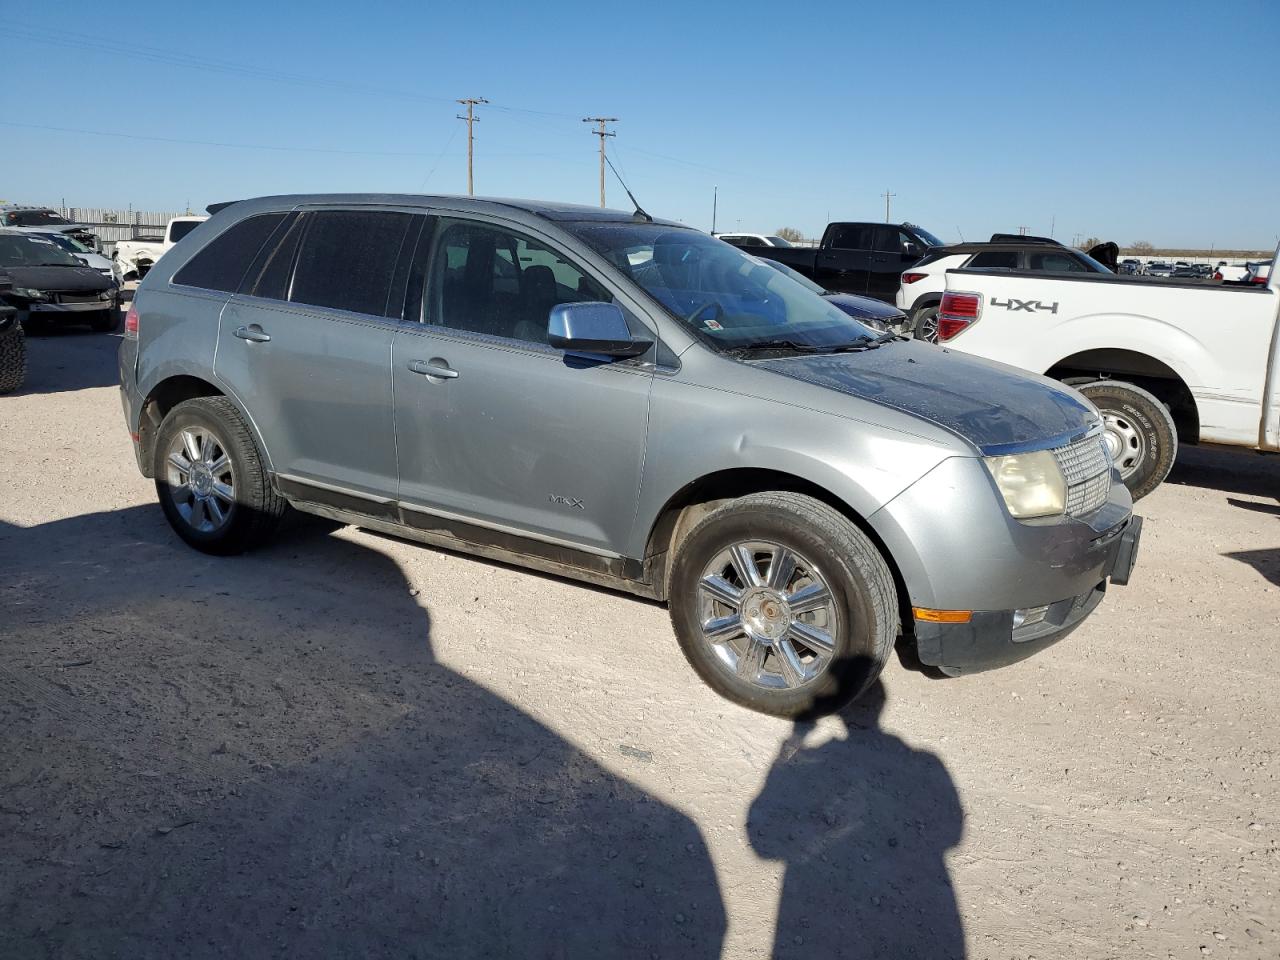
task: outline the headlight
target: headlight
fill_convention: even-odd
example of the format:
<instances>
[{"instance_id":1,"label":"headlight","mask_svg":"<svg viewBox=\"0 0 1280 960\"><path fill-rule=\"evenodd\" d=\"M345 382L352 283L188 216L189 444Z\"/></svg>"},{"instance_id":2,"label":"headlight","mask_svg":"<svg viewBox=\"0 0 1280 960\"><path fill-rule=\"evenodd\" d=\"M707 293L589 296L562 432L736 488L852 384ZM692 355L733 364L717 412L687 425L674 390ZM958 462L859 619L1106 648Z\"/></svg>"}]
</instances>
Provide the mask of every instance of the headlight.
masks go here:
<instances>
[{"instance_id":1,"label":"headlight","mask_svg":"<svg viewBox=\"0 0 1280 960\"><path fill-rule=\"evenodd\" d=\"M38 289L17 287L12 287L12 294L25 299L34 300L42 300L46 299L46 294Z\"/></svg>"},{"instance_id":2,"label":"headlight","mask_svg":"<svg viewBox=\"0 0 1280 960\"><path fill-rule=\"evenodd\" d=\"M1002 496L1011 516L1022 519L1060 515L1065 511L1066 483L1054 456L1049 449L1027 453L983 458L984 462Z\"/></svg>"}]
</instances>

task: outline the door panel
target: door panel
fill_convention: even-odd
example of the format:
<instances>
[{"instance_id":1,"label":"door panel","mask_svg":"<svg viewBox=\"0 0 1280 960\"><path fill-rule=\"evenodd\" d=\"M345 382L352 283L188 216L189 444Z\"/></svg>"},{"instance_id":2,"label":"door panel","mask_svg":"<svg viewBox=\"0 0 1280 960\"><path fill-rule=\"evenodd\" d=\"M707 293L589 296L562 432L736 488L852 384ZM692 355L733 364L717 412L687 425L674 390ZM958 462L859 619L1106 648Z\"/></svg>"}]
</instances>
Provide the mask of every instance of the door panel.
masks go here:
<instances>
[{"instance_id":1,"label":"door panel","mask_svg":"<svg viewBox=\"0 0 1280 960\"><path fill-rule=\"evenodd\" d=\"M393 351L395 426L400 458L399 498L404 502L549 539L620 554L634 521L645 445L651 372L633 361L604 364L573 360L554 350L423 325L420 329L402 328L396 335ZM447 379L432 373L443 368L455 374Z\"/></svg>"},{"instance_id":2,"label":"door panel","mask_svg":"<svg viewBox=\"0 0 1280 960\"><path fill-rule=\"evenodd\" d=\"M829 239L829 245L821 249L816 256L815 281L830 291L866 295L868 278L872 257L872 230L862 225L847 224L831 228Z\"/></svg>"},{"instance_id":3,"label":"door panel","mask_svg":"<svg viewBox=\"0 0 1280 960\"><path fill-rule=\"evenodd\" d=\"M397 472L392 416L390 364L394 325L388 321L238 295L225 306L221 317L215 371L252 415L276 472L384 496L394 495Z\"/></svg>"},{"instance_id":4,"label":"door panel","mask_svg":"<svg viewBox=\"0 0 1280 960\"><path fill-rule=\"evenodd\" d=\"M894 302L900 285L901 273L919 258L906 252L906 244L911 240L895 226L875 227L875 240L869 268L867 291L868 295L887 302Z\"/></svg>"}]
</instances>

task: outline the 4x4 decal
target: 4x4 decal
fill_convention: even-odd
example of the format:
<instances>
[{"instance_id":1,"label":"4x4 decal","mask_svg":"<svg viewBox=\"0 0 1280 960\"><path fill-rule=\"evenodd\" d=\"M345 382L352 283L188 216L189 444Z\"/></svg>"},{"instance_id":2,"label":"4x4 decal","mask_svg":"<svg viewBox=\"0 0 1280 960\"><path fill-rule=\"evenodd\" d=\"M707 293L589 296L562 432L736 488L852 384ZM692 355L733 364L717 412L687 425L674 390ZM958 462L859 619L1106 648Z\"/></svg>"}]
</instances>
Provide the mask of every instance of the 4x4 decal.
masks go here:
<instances>
[{"instance_id":1,"label":"4x4 decal","mask_svg":"<svg viewBox=\"0 0 1280 960\"><path fill-rule=\"evenodd\" d=\"M992 298L989 303L993 307L1003 307L1010 311L1019 311L1034 312L1038 310L1057 314L1059 303L1055 301L1047 305L1038 300L1022 300L1010 298L1002 302L996 298Z\"/></svg>"}]
</instances>

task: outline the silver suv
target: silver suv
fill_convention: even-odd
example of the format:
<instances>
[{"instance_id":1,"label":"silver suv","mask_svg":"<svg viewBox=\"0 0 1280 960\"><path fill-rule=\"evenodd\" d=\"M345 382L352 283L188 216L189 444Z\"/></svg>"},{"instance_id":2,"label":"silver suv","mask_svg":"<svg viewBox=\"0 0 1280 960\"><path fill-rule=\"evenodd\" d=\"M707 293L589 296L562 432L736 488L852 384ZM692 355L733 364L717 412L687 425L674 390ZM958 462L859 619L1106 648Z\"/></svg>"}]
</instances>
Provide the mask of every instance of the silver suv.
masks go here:
<instances>
[{"instance_id":1,"label":"silver suv","mask_svg":"<svg viewBox=\"0 0 1280 960\"><path fill-rule=\"evenodd\" d=\"M676 634L692 666L717 692L748 707L790 717L830 709L868 688L898 641L907 655L953 676L1021 660L1066 635L1096 608L1108 584L1130 576L1141 524L1105 453L1098 413L1082 396L1045 378L868 329L793 280L705 233L644 215L565 205L412 196L348 195L262 198L220 207L147 274L129 312L119 358L124 409L139 463L177 534L199 550L230 555L263 543L288 507L376 530L580 579L668 602Z\"/></svg>"}]
</instances>

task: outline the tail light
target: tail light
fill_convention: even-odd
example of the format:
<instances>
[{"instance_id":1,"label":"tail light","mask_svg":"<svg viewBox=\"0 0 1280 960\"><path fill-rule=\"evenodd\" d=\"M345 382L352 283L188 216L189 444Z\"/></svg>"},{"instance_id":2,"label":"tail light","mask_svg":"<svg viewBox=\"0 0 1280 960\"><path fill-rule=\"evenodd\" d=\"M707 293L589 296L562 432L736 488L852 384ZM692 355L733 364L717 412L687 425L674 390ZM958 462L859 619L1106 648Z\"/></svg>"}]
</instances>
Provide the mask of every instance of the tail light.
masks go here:
<instances>
[{"instance_id":1,"label":"tail light","mask_svg":"<svg viewBox=\"0 0 1280 960\"><path fill-rule=\"evenodd\" d=\"M131 303L125 317L124 336L137 339L139 328L139 319L136 304Z\"/></svg>"},{"instance_id":2,"label":"tail light","mask_svg":"<svg viewBox=\"0 0 1280 960\"><path fill-rule=\"evenodd\" d=\"M948 293L944 294L938 313L938 341L943 342L951 340L980 319L982 302L980 294Z\"/></svg>"},{"instance_id":3,"label":"tail light","mask_svg":"<svg viewBox=\"0 0 1280 960\"><path fill-rule=\"evenodd\" d=\"M1251 281L1252 283L1262 285L1267 283L1268 276L1260 273L1252 276Z\"/></svg>"},{"instance_id":4,"label":"tail light","mask_svg":"<svg viewBox=\"0 0 1280 960\"><path fill-rule=\"evenodd\" d=\"M929 274L917 272L907 272L902 274L901 279L903 284L911 284L927 277Z\"/></svg>"},{"instance_id":5,"label":"tail light","mask_svg":"<svg viewBox=\"0 0 1280 960\"><path fill-rule=\"evenodd\" d=\"M1223 281L1224 277L1220 271L1216 271L1213 275L1213 279L1217 281Z\"/></svg>"}]
</instances>

